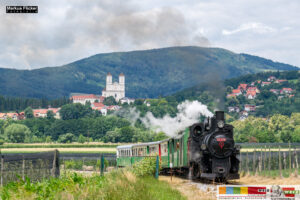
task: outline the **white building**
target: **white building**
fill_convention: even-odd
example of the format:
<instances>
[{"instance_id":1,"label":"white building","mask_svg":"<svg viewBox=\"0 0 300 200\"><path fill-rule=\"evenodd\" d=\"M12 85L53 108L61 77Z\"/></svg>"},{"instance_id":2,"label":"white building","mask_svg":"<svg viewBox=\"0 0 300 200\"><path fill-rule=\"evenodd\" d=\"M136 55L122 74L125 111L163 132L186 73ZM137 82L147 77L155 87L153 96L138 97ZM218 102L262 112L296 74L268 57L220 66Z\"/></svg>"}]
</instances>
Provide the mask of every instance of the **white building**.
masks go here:
<instances>
[{"instance_id":1,"label":"white building","mask_svg":"<svg viewBox=\"0 0 300 200\"><path fill-rule=\"evenodd\" d=\"M73 95L71 98L72 101L73 99L73 103L80 103L84 105L88 102L93 103L97 101L98 102L103 102L104 98L104 97L98 95L92 94L83 94L81 95Z\"/></svg>"},{"instance_id":2,"label":"white building","mask_svg":"<svg viewBox=\"0 0 300 200\"><path fill-rule=\"evenodd\" d=\"M125 97L125 77L123 73L122 72L119 76L119 83L115 82L113 84L112 79L112 75L109 73L108 72L106 79L106 87L102 92L102 96L107 97L113 96L116 100L117 101L118 101L124 97Z\"/></svg>"},{"instance_id":3,"label":"white building","mask_svg":"<svg viewBox=\"0 0 300 200\"><path fill-rule=\"evenodd\" d=\"M120 99L120 101L122 104L127 103L127 104L134 103L135 100L127 97L122 97L124 98Z\"/></svg>"}]
</instances>

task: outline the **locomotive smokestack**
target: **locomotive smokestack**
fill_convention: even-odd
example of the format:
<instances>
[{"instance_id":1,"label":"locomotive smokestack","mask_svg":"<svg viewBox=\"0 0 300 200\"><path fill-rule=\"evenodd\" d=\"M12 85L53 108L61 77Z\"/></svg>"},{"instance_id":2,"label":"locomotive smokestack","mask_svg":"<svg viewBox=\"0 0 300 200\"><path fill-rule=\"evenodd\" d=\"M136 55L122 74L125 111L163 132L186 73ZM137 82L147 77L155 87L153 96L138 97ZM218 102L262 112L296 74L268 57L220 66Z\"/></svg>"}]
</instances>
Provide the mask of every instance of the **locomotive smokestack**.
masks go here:
<instances>
[{"instance_id":1,"label":"locomotive smokestack","mask_svg":"<svg viewBox=\"0 0 300 200\"><path fill-rule=\"evenodd\" d=\"M224 111L217 111L215 112L216 116L216 120L218 121L222 120L222 121L226 120L224 118Z\"/></svg>"}]
</instances>

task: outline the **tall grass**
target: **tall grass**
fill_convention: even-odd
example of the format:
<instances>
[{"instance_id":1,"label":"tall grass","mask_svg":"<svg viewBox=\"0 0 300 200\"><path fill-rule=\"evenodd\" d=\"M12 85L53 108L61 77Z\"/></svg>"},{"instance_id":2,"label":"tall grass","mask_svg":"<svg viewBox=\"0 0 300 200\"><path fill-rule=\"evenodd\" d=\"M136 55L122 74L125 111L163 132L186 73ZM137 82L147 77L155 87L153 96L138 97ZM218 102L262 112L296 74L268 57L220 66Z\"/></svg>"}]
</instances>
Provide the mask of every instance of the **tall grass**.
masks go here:
<instances>
[{"instance_id":1,"label":"tall grass","mask_svg":"<svg viewBox=\"0 0 300 200\"><path fill-rule=\"evenodd\" d=\"M19 181L10 183L0 189L0 193L1 199L36 199L40 200L45 199L79 199L77 200L85 199L122 200L128 200L141 199L146 200L161 199L166 200L181 199L185 199L180 193L179 191L173 189L166 183L157 180L151 176L139 177L135 175L127 170L116 170L104 176L93 175L89 177L75 173L68 173L58 178L53 178L32 184L29 179Z\"/></svg>"}]
</instances>

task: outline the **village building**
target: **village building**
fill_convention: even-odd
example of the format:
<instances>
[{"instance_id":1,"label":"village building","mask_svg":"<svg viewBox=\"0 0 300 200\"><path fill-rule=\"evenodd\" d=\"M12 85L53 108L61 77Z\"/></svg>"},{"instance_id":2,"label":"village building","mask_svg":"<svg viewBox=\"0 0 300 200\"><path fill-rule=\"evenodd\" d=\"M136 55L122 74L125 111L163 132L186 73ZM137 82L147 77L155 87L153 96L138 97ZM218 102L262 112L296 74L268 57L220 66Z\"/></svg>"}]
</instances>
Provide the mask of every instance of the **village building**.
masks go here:
<instances>
[{"instance_id":1,"label":"village building","mask_svg":"<svg viewBox=\"0 0 300 200\"><path fill-rule=\"evenodd\" d=\"M119 76L119 82L112 82L112 77L111 73L108 73L106 77L106 86L104 90L103 88L102 95L102 96L107 97L113 96L114 97L116 101L118 101L123 98L125 97L125 77L123 73L122 72Z\"/></svg>"},{"instance_id":2,"label":"village building","mask_svg":"<svg viewBox=\"0 0 300 200\"><path fill-rule=\"evenodd\" d=\"M266 80L270 82L271 82L277 79L275 78L277 77L271 76Z\"/></svg>"},{"instance_id":3,"label":"village building","mask_svg":"<svg viewBox=\"0 0 300 200\"><path fill-rule=\"evenodd\" d=\"M40 117L44 118L47 117L47 113L48 111L52 111L54 115L54 118L59 119L60 119L60 115L59 112L60 108L49 108L47 109L33 109L33 113L34 117Z\"/></svg>"},{"instance_id":4,"label":"village building","mask_svg":"<svg viewBox=\"0 0 300 200\"><path fill-rule=\"evenodd\" d=\"M248 85L246 84L240 84L238 87L238 89L242 91L246 91Z\"/></svg>"},{"instance_id":5,"label":"village building","mask_svg":"<svg viewBox=\"0 0 300 200\"><path fill-rule=\"evenodd\" d=\"M241 90L239 89L233 89L232 92L232 94L235 94L237 96L242 94Z\"/></svg>"},{"instance_id":6,"label":"village building","mask_svg":"<svg viewBox=\"0 0 300 200\"><path fill-rule=\"evenodd\" d=\"M248 112L252 112L256 110L256 106L254 105L245 104L244 109L244 110Z\"/></svg>"},{"instance_id":7,"label":"village building","mask_svg":"<svg viewBox=\"0 0 300 200\"><path fill-rule=\"evenodd\" d=\"M134 103L135 99L133 99L126 97L122 97L124 98L120 99L121 104L128 103L126 104Z\"/></svg>"},{"instance_id":8,"label":"village building","mask_svg":"<svg viewBox=\"0 0 300 200\"><path fill-rule=\"evenodd\" d=\"M70 97L72 98L70 98L73 102L74 103L80 103L84 105L88 102L92 103L97 102L103 102L104 99L106 99L102 96L93 94L77 94Z\"/></svg>"},{"instance_id":9,"label":"village building","mask_svg":"<svg viewBox=\"0 0 300 200\"><path fill-rule=\"evenodd\" d=\"M293 90L292 88L282 88L284 89L280 90L280 94L290 94L294 91Z\"/></svg>"},{"instance_id":10,"label":"village building","mask_svg":"<svg viewBox=\"0 0 300 200\"><path fill-rule=\"evenodd\" d=\"M240 112L240 108L236 106L235 107L231 106L233 107L228 107L228 112L235 112L239 113Z\"/></svg>"},{"instance_id":11,"label":"village building","mask_svg":"<svg viewBox=\"0 0 300 200\"><path fill-rule=\"evenodd\" d=\"M91 104L91 108L94 110L96 110L100 111L103 116L106 116L107 114L107 105L106 107L103 103L99 102L97 102L99 103L95 102Z\"/></svg>"},{"instance_id":12,"label":"village building","mask_svg":"<svg viewBox=\"0 0 300 200\"><path fill-rule=\"evenodd\" d=\"M270 85L272 83L270 82L262 82L261 86L262 85L263 86Z\"/></svg>"},{"instance_id":13,"label":"village building","mask_svg":"<svg viewBox=\"0 0 300 200\"><path fill-rule=\"evenodd\" d=\"M280 91L279 89L270 89L270 93L271 92L275 94L278 95Z\"/></svg>"},{"instance_id":14,"label":"village building","mask_svg":"<svg viewBox=\"0 0 300 200\"><path fill-rule=\"evenodd\" d=\"M284 79L281 80L276 80L275 83L282 83L288 81Z\"/></svg>"},{"instance_id":15,"label":"village building","mask_svg":"<svg viewBox=\"0 0 300 200\"><path fill-rule=\"evenodd\" d=\"M245 95L247 99L255 99L256 97L256 91L250 91L252 90L248 91L247 91L246 95Z\"/></svg>"}]
</instances>

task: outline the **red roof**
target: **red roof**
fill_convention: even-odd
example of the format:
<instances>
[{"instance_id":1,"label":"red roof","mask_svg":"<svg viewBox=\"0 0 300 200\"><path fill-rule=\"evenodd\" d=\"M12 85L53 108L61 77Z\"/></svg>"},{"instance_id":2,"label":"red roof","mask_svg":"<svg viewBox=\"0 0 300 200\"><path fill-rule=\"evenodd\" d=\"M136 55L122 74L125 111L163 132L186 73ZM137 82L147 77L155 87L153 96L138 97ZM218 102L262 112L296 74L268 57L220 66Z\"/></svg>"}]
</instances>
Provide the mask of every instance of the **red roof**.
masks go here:
<instances>
[{"instance_id":1,"label":"red roof","mask_svg":"<svg viewBox=\"0 0 300 200\"><path fill-rule=\"evenodd\" d=\"M71 99L76 100L92 99L100 99L100 98L93 94L89 94L91 95L86 95L72 96Z\"/></svg>"},{"instance_id":2,"label":"red roof","mask_svg":"<svg viewBox=\"0 0 300 200\"><path fill-rule=\"evenodd\" d=\"M281 90L286 91L293 91L293 89L289 88L284 88Z\"/></svg>"},{"instance_id":3,"label":"red roof","mask_svg":"<svg viewBox=\"0 0 300 200\"><path fill-rule=\"evenodd\" d=\"M256 91L251 90L249 91L248 89L247 93L247 97L249 95L256 96Z\"/></svg>"},{"instance_id":4,"label":"red roof","mask_svg":"<svg viewBox=\"0 0 300 200\"><path fill-rule=\"evenodd\" d=\"M253 105L246 104L245 107L249 108L253 108L257 106Z\"/></svg>"},{"instance_id":5,"label":"red roof","mask_svg":"<svg viewBox=\"0 0 300 200\"><path fill-rule=\"evenodd\" d=\"M263 82L261 83L266 85L267 84L271 84L271 82Z\"/></svg>"},{"instance_id":6,"label":"red roof","mask_svg":"<svg viewBox=\"0 0 300 200\"><path fill-rule=\"evenodd\" d=\"M93 106L96 107L102 107L106 106L102 103L95 103L97 102L93 103Z\"/></svg>"},{"instance_id":7,"label":"red roof","mask_svg":"<svg viewBox=\"0 0 300 200\"><path fill-rule=\"evenodd\" d=\"M232 92L233 93L237 94L242 92L239 90L241 89L233 89Z\"/></svg>"},{"instance_id":8,"label":"red roof","mask_svg":"<svg viewBox=\"0 0 300 200\"><path fill-rule=\"evenodd\" d=\"M282 79L284 80L276 80L276 83L286 82L288 80Z\"/></svg>"},{"instance_id":9,"label":"red roof","mask_svg":"<svg viewBox=\"0 0 300 200\"><path fill-rule=\"evenodd\" d=\"M240 84L238 87L239 89L242 88L245 90L246 90L247 86L247 84Z\"/></svg>"},{"instance_id":10,"label":"red roof","mask_svg":"<svg viewBox=\"0 0 300 200\"><path fill-rule=\"evenodd\" d=\"M250 87L246 90L249 91L256 91L257 89L257 87Z\"/></svg>"}]
</instances>

